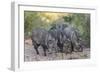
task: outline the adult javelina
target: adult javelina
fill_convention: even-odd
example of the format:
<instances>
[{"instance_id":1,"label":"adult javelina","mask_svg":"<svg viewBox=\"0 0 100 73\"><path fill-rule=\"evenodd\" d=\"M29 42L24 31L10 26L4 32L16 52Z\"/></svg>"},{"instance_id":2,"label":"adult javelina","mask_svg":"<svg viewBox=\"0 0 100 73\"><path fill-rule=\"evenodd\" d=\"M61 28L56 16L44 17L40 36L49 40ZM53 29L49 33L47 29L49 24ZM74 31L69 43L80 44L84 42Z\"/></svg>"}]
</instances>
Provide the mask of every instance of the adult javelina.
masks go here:
<instances>
[{"instance_id":1,"label":"adult javelina","mask_svg":"<svg viewBox=\"0 0 100 73\"><path fill-rule=\"evenodd\" d=\"M42 48L43 46L44 56L46 56L46 51L52 48L53 50L55 47L54 48L55 44L55 39L50 35L52 34L48 33L48 31L44 29L40 28L36 28L38 29L34 29L32 32L32 42L36 51L37 54L39 54L38 48L41 44Z\"/></svg>"},{"instance_id":2,"label":"adult javelina","mask_svg":"<svg viewBox=\"0 0 100 73\"><path fill-rule=\"evenodd\" d=\"M68 43L69 42L70 45L68 46L70 46L69 51L69 52L76 51L82 51L83 49L80 43L80 38L77 30L71 26L69 26L65 28L63 32L64 36L64 41L66 42L67 45ZM68 47L65 49L68 50ZM68 41L67 43L66 41ZM68 52L67 50L66 52Z\"/></svg>"},{"instance_id":3,"label":"adult javelina","mask_svg":"<svg viewBox=\"0 0 100 73\"><path fill-rule=\"evenodd\" d=\"M57 51L63 52L63 31L66 26L67 28L67 25L65 24L55 24L55 26L52 26L49 31L51 34L52 32L52 36L56 39L58 48Z\"/></svg>"}]
</instances>

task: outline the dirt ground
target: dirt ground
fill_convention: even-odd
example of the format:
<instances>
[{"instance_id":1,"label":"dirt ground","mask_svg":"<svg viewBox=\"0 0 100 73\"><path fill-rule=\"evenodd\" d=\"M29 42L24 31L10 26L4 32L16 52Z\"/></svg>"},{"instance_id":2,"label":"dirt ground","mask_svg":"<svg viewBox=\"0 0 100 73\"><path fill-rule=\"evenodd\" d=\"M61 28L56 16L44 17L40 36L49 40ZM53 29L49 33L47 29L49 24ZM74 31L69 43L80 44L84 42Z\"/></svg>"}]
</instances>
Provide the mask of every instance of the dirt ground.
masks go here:
<instances>
[{"instance_id":1,"label":"dirt ground","mask_svg":"<svg viewBox=\"0 0 100 73\"><path fill-rule=\"evenodd\" d=\"M41 46L37 49L39 49L39 53L41 54L37 55L33 45L32 46L32 42L31 39L27 39L29 40L25 40L24 54L24 60L25 62L38 61L46 61L50 60L48 61L53 60L65 60L78 59L86 59L90 58L90 52L89 48L84 48L83 52L72 52L71 54L59 53L53 53L51 54L47 52L47 56L44 56L44 54L43 50Z\"/></svg>"}]
</instances>

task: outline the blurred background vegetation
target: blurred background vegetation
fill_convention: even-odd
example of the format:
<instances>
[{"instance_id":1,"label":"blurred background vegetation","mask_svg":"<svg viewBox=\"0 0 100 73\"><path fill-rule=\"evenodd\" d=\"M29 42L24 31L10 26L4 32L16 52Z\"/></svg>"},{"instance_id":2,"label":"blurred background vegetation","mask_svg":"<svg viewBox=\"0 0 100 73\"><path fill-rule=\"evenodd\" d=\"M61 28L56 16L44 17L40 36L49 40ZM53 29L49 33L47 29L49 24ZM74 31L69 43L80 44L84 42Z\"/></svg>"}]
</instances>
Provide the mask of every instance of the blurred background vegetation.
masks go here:
<instances>
[{"instance_id":1,"label":"blurred background vegetation","mask_svg":"<svg viewBox=\"0 0 100 73\"><path fill-rule=\"evenodd\" d=\"M69 23L69 25L73 26L74 28L78 29L79 32L82 39L85 43L86 46L89 47L90 47L90 14L84 13L62 13L48 12L43 12L29 11L24 11L24 36L25 38L29 38L31 35L32 30L35 28L36 28L40 27L48 30L53 26L56 24L61 24L66 23L64 24Z\"/></svg>"}]
</instances>

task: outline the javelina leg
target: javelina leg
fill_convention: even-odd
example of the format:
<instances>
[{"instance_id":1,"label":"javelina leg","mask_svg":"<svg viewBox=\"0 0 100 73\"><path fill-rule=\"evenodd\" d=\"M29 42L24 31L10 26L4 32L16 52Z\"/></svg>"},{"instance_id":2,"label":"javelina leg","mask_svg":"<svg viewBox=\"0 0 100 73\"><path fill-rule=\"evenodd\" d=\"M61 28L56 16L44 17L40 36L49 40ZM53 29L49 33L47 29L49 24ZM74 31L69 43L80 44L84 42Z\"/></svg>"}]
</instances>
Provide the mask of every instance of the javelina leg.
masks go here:
<instances>
[{"instance_id":1,"label":"javelina leg","mask_svg":"<svg viewBox=\"0 0 100 73\"><path fill-rule=\"evenodd\" d=\"M60 49L59 50L62 54L63 51L63 44L59 43L57 43L57 45Z\"/></svg>"},{"instance_id":2,"label":"javelina leg","mask_svg":"<svg viewBox=\"0 0 100 73\"><path fill-rule=\"evenodd\" d=\"M74 46L72 42L71 43L71 47L70 52L71 54L74 50Z\"/></svg>"},{"instance_id":3,"label":"javelina leg","mask_svg":"<svg viewBox=\"0 0 100 73\"><path fill-rule=\"evenodd\" d=\"M37 54L39 54L38 47L39 46L35 45L34 46L35 49Z\"/></svg>"},{"instance_id":4,"label":"javelina leg","mask_svg":"<svg viewBox=\"0 0 100 73\"><path fill-rule=\"evenodd\" d=\"M35 49L37 54L39 54L38 47L40 44L37 44L32 38L32 44L34 45L34 49Z\"/></svg>"},{"instance_id":5,"label":"javelina leg","mask_svg":"<svg viewBox=\"0 0 100 73\"><path fill-rule=\"evenodd\" d=\"M47 46L46 45L42 45L44 53L44 56L46 56L46 52Z\"/></svg>"},{"instance_id":6,"label":"javelina leg","mask_svg":"<svg viewBox=\"0 0 100 73\"><path fill-rule=\"evenodd\" d=\"M80 52L84 51L83 50L83 47L80 45L79 53Z\"/></svg>"}]
</instances>

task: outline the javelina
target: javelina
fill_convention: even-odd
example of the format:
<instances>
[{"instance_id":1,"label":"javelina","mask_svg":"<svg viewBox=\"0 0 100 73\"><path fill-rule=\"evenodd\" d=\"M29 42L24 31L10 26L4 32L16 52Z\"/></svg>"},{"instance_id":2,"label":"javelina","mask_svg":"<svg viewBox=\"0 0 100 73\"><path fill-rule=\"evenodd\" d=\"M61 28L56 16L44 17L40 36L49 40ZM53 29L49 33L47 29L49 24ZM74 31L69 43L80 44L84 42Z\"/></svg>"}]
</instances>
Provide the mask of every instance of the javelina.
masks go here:
<instances>
[{"instance_id":1,"label":"javelina","mask_svg":"<svg viewBox=\"0 0 100 73\"><path fill-rule=\"evenodd\" d=\"M56 24L50 28L49 32L53 34L51 35L56 39L58 48L57 50L61 52L63 52L63 44L64 46L63 41L63 31L65 27L66 29L67 25L65 24Z\"/></svg>"},{"instance_id":2,"label":"javelina","mask_svg":"<svg viewBox=\"0 0 100 73\"><path fill-rule=\"evenodd\" d=\"M44 56L46 56L46 51L49 50L50 52L51 49L55 49L55 47L54 47L56 42L55 41L55 40L48 31L42 28L36 28L38 29L34 29L32 32L32 42L36 51L37 54L39 54L38 48L41 44L42 48L43 46ZM51 50L51 52L52 52L52 51Z\"/></svg>"},{"instance_id":3,"label":"javelina","mask_svg":"<svg viewBox=\"0 0 100 73\"><path fill-rule=\"evenodd\" d=\"M80 38L78 32L77 30L76 32L76 29L70 26L69 26L65 28L63 32L64 36L65 36L64 40L66 41L66 39L69 39L70 41L71 49L70 47L70 52L75 51L82 51L83 49L80 43L80 39L78 38ZM67 44L67 43L66 42L66 44Z\"/></svg>"}]
</instances>

